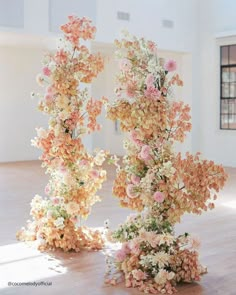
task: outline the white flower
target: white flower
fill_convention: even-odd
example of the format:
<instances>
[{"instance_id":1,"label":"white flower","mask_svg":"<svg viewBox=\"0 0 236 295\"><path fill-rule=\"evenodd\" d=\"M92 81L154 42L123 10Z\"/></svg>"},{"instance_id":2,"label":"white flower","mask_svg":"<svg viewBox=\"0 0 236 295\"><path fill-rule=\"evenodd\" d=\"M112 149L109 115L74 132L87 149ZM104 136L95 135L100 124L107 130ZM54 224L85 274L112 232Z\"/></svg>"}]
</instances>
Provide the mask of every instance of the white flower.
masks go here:
<instances>
[{"instance_id":1,"label":"white flower","mask_svg":"<svg viewBox=\"0 0 236 295\"><path fill-rule=\"evenodd\" d=\"M35 210L40 210L42 207L43 198L41 196L37 195L34 195L36 196L32 199L31 204L31 208Z\"/></svg>"},{"instance_id":2,"label":"white flower","mask_svg":"<svg viewBox=\"0 0 236 295\"><path fill-rule=\"evenodd\" d=\"M174 242L174 236L170 234L161 234L163 235L159 235L159 245L165 244L169 246Z\"/></svg>"},{"instance_id":3,"label":"white flower","mask_svg":"<svg viewBox=\"0 0 236 295\"><path fill-rule=\"evenodd\" d=\"M101 165L102 165L105 160L105 158L106 156L104 151L102 150L98 152L94 158L94 160L95 164L100 166Z\"/></svg>"},{"instance_id":4,"label":"white flower","mask_svg":"<svg viewBox=\"0 0 236 295\"><path fill-rule=\"evenodd\" d=\"M78 203L74 202L70 202L66 204L65 203L65 207L68 214L73 215L77 215L80 210L80 205Z\"/></svg>"},{"instance_id":5,"label":"white flower","mask_svg":"<svg viewBox=\"0 0 236 295\"><path fill-rule=\"evenodd\" d=\"M171 161L170 161L163 163L163 165L159 172L161 175L165 175L166 177L170 177L174 174L176 170L172 165Z\"/></svg>"},{"instance_id":6,"label":"white flower","mask_svg":"<svg viewBox=\"0 0 236 295\"><path fill-rule=\"evenodd\" d=\"M64 224L64 218L62 217L57 218L54 222L54 225L59 229L63 229L65 225Z\"/></svg>"},{"instance_id":7,"label":"white flower","mask_svg":"<svg viewBox=\"0 0 236 295\"><path fill-rule=\"evenodd\" d=\"M159 285L163 285L168 281L172 280L174 278L175 274L174 272L168 272L164 269L160 269L160 270L156 276L155 275L154 281Z\"/></svg>"},{"instance_id":8,"label":"white flower","mask_svg":"<svg viewBox=\"0 0 236 295\"><path fill-rule=\"evenodd\" d=\"M48 210L47 213L47 217L48 219L52 218L53 212L52 210Z\"/></svg>"},{"instance_id":9,"label":"white flower","mask_svg":"<svg viewBox=\"0 0 236 295\"><path fill-rule=\"evenodd\" d=\"M170 255L169 254L162 251L159 252L157 252L154 256L153 254L152 263L154 265L158 264L159 267L162 268L167 265L168 265L170 259Z\"/></svg>"}]
</instances>

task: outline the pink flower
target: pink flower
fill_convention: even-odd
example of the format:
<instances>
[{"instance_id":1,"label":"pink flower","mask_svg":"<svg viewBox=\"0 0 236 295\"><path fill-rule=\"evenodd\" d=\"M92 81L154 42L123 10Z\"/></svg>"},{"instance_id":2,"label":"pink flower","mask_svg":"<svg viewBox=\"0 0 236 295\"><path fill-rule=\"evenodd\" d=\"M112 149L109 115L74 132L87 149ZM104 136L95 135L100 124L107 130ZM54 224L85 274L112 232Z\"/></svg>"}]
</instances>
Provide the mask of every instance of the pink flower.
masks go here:
<instances>
[{"instance_id":1,"label":"pink flower","mask_svg":"<svg viewBox=\"0 0 236 295\"><path fill-rule=\"evenodd\" d=\"M158 191L154 193L153 197L156 202L161 203L164 201L164 196L162 192Z\"/></svg>"},{"instance_id":2,"label":"pink flower","mask_svg":"<svg viewBox=\"0 0 236 295\"><path fill-rule=\"evenodd\" d=\"M150 154L151 150L150 146L146 145L144 145L141 150L140 154L139 155L141 159L145 160L149 160L150 158Z\"/></svg>"},{"instance_id":3,"label":"pink flower","mask_svg":"<svg viewBox=\"0 0 236 295\"><path fill-rule=\"evenodd\" d=\"M125 250L121 248L121 249L116 252L115 257L118 262L119 262L123 261L126 257L127 254Z\"/></svg>"},{"instance_id":4,"label":"pink flower","mask_svg":"<svg viewBox=\"0 0 236 295\"><path fill-rule=\"evenodd\" d=\"M67 171L67 170L65 166L63 165L60 166L60 170L64 175Z\"/></svg>"},{"instance_id":5,"label":"pink flower","mask_svg":"<svg viewBox=\"0 0 236 295\"><path fill-rule=\"evenodd\" d=\"M174 71L176 70L177 66L175 61L171 59L167 61L164 65L164 69L169 72Z\"/></svg>"},{"instance_id":6,"label":"pink flower","mask_svg":"<svg viewBox=\"0 0 236 295\"><path fill-rule=\"evenodd\" d=\"M150 51L154 54L157 54L157 47L155 43L151 41L148 41L148 47Z\"/></svg>"},{"instance_id":7,"label":"pink flower","mask_svg":"<svg viewBox=\"0 0 236 295\"><path fill-rule=\"evenodd\" d=\"M123 59L121 60L120 60L119 64L119 68L123 71L128 71L131 67L131 62L127 59Z\"/></svg>"},{"instance_id":8,"label":"pink flower","mask_svg":"<svg viewBox=\"0 0 236 295\"><path fill-rule=\"evenodd\" d=\"M129 83L131 84L127 84L126 93L128 97L133 98L135 96L136 88L135 88L133 83Z\"/></svg>"},{"instance_id":9,"label":"pink flower","mask_svg":"<svg viewBox=\"0 0 236 295\"><path fill-rule=\"evenodd\" d=\"M74 216L69 219L75 224L79 221L78 220L77 216Z\"/></svg>"},{"instance_id":10,"label":"pink flower","mask_svg":"<svg viewBox=\"0 0 236 295\"><path fill-rule=\"evenodd\" d=\"M55 206L56 205L60 203L60 199L58 197L54 197L53 199L52 197L52 202Z\"/></svg>"},{"instance_id":11,"label":"pink flower","mask_svg":"<svg viewBox=\"0 0 236 295\"><path fill-rule=\"evenodd\" d=\"M147 86L153 86L154 82L154 78L153 74L148 74L146 78L145 83Z\"/></svg>"},{"instance_id":12,"label":"pink flower","mask_svg":"<svg viewBox=\"0 0 236 295\"><path fill-rule=\"evenodd\" d=\"M68 56L66 52L62 49L58 51L57 52L55 56L55 62L58 64L65 64L67 62L68 58Z\"/></svg>"},{"instance_id":13,"label":"pink flower","mask_svg":"<svg viewBox=\"0 0 236 295\"><path fill-rule=\"evenodd\" d=\"M53 92L53 87L49 86L46 88L46 92L49 94L52 94Z\"/></svg>"},{"instance_id":14,"label":"pink flower","mask_svg":"<svg viewBox=\"0 0 236 295\"><path fill-rule=\"evenodd\" d=\"M51 72L51 71L48 67L44 67L43 70L42 70L44 75L46 76L50 76Z\"/></svg>"},{"instance_id":15,"label":"pink flower","mask_svg":"<svg viewBox=\"0 0 236 295\"><path fill-rule=\"evenodd\" d=\"M189 248L192 250L197 250L199 249L201 244L200 240L196 237L192 237L192 235L189 240Z\"/></svg>"},{"instance_id":16,"label":"pink flower","mask_svg":"<svg viewBox=\"0 0 236 295\"><path fill-rule=\"evenodd\" d=\"M45 98L46 102L49 103L53 102L53 96L52 95L47 93L44 98Z\"/></svg>"},{"instance_id":17,"label":"pink flower","mask_svg":"<svg viewBox=\"0 0 236 295\"><path fill-rule=\"evenodd\" d=\"M136 239L134 239L130 241L129 244L130 249L132 254L137 255L139 255L141 251L140 248L140 242Z\"/></svg>"},{"instance_id":18,"label":"pink flower","mask_svg":"<svg viewBox=\"0 0 236 295\"><path fill-rule=\"evenodd\" d=\"M126 188L126 192L129 198L134 198L138 197L139 193L136 191L135 190L135 186L132 184L128 184Z\"/></svg>"},{"instance_id":19,"label":"pink flower","mask_svg":"<svg viewBox=\"0 0 236 295\"><path fill-rule=\"evenodd\" d=\"M140 182L140 177L137 176L133 174L131 176L131 180L133 184L139 184Z\"/></svg>"},{"instance_id":20,"label":"pink flower","mask_svg":"<svg viewBox=\"0 0 236 295\"><path fill-rule=\"evenodd\" d=\"M44 190L46 195L49 195L50 189L49 185L46 185L45 190Z\"/></svg>"},{"instance_id":21,"label":"pink flower","mask_svg":"<svg viewBox=\"0 0 236 295\"><path fill-rule=\"evenodd\" d=\"M135 279L139 281L141 280L145 280L147 277L147 276L143 271L138 269L134 269L132 272L132 274L134 278Z\"/></svg>"},{"instance_id":22,"label":"pink flower","mask_svg":"<svg viewBox=\"0 0 236 295\"><path fill-rule=\"evenodd\" d=\"M147 85L147 89L144 91L144 95L149 98L155 99L160 97L161 92L156 88L152 85Z\"/></svg>"},{"instance_id":23,"label":"pink flower","mask_svg":"<svg viewBox=\"0 0 236 295\"><path fill-rule=\"evenodd\" d=\"M133 129L130 133L130 137L133 142L134 143L139 146L141 146L142 142L138 139L138 135L136 131L134 130Z\"/></svg>"},{"instance_id":24,"label":"pink flower","mask_svg":"<svg viewBox=\"0 0 236 295\"><path fill-rule=\"evenodd\" d=\"M92 170L91 172L90 170L90 176L93 178L91 179L95 179L99 177L99 172L96 170Z\"/></svg>"},{"instance_id":25,"label":"pink flower","mask_svg":"<svg viewBox=\"0 0 236 295\"><path fill-rule=\"evenodd\" d=\"M83 159L81 160L80 161L80 165L82 166L84 166L88 165L88 161L84 159Z\"/></svg>"}]
</instances>

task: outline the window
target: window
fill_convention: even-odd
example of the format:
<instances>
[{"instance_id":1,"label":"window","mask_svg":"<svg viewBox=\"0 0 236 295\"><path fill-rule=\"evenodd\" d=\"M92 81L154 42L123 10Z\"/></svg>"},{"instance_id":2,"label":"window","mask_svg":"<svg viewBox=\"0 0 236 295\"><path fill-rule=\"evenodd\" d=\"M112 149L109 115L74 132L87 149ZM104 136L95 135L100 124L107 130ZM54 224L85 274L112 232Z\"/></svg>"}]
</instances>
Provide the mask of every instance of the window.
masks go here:
<instances>
[{"instance_id":1,"label":"window","mask_svg":"<svg viewBox=\"0 0 236 295\"><path fill-rule=\"evenodd\" d=\"M226 46L221 46L220 50L221 50L221 73L220 106L220 129L227 129L236 130L236 45L228 45Z\"/></svg>"}]
</instances>

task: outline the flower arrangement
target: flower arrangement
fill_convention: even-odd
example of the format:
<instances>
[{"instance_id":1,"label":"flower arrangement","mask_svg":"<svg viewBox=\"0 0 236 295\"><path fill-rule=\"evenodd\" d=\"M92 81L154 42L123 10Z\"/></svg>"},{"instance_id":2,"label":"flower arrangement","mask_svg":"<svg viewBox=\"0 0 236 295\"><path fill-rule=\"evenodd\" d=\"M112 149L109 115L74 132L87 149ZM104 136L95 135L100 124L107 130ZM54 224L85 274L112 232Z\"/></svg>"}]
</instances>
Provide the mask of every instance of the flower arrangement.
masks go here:
<instances>
[{"instance_id":1,"label":"flower arrangement","mask_svg":"<svg viewBox=\"0 0 236 295\"><path fill-rule=\"evenodd\" d=\"M32 141L32 145L42 150L42 167L46 167L46 173L50 175L50 179L45 189L46 198L36 195L31 202L31 215L34 220L29 222L27 228L24 228L17 233L17 237L21 240L38 240L39 248L43 250L49 248L60 248L66 251L72 250L79 251L83 248L92 249L99 249L103 247L104 241L99 231L81 225L81 221L87 218L91 211L92 205L99 201L100 197L96 195L106 177L106 172L101 168L106 156L106 152L102 150L95 150L91 155L86 149L83 143L83 136L100 129L96 119L99 114L106 99L96 100L89 97L88 88L81 87L81 83L90 83L103 68L103 58L98 54L91 54L83 41L93 39L96 30L89 19L69 16L69 22L61 27L65 37L60 39L60 43L56 52L45 56L42 73L37 76L38 83L47 89L44 96L39 95L40 101L38 106L39 110L49 116L49 129L37 128L37 136Z\"/></svg>"},{"instance_id":2,"label":"flower arrangement","mask_svg":"<svg viewBox=\"0 0 236 295\"><path fill-rule=\"evenodd\" d=\"M158 294L171 294L176 291L175 286L178 282L187 282L198 281L201 275L206 271L199 262L197 250L200 242L186 233L176 237L174 233L174 225L181 220L181 217L185 212L199 214L214 207L217 192L223 187L227 177L222 166L213 164L214 162L201 159L200 154L192 155L188 153L184 157L174 151L174 145L176 141L183 142L186 134L191 129L190 116L190 107L182 102L174 99L172 93L173 86L182 86L183 83L176 71L176 62L172 60L165 61L158 57L158 51L154 42L127 35L120 41L115 41L120 59L120 71L117 78L119 84L116 91L118 97L114 104L108 106L108 117L112 120L119 120L121 129L128 135L123 144L127 154L123 158L123 165L117 168L117 173L113 188L113 194L119 198L121 206L138 211L135 215L128 217L127 221L114 231L108 231L108 239L113 242L120 242L122 246L113 257L108 258L107 283L116 284L121 278L122 273L127 287L136 287L145 293ZM112 265L119 271L115 275L112 269Z\"/></svg>"}]
</instances>

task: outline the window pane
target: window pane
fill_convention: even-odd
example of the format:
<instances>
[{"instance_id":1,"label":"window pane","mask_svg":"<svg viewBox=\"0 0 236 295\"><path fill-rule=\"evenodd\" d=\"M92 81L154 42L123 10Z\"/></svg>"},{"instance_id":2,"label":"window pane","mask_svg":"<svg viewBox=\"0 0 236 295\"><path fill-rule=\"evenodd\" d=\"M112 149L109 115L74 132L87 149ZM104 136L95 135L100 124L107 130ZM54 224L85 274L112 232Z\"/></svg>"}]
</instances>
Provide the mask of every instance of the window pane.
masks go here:
<instances>
[{"instance_id":1,"label":"window pane","mask_svg":"<svg viewBox=\"0 0 236 295\"><path fill-rule=\"evenodd\" d=\"M221 128L224 129L228 129L228 115L221 115Z\"/></svg>"},{"instance_id":2,"label":"window pane","mask_svg":"<svg viewBox=\"0 0 236 295\"><path fill-rule=\"evenodd\" d=\"M222 82L229 82L230 80L230 70L227 66L226 68L222 68Z\"/></svg>"},{"instance_id":3,"label":"window pane","mask_svg":"<svg viewBox=\"0 0 236 295\"><path fill-rule=\"evenodd\" d=\"M229 76L229 78L230 82L236 82L236 67L232 67L228 70L230 71Z\"/></svg>"},{"instance_id":4,"label":"window pane","mask_svg":"<svg viewBox=\"0 0 236 295\"><path fill-rule=\"evenodd\" d=\"M230 92L230 97L232 98L236 97L236 83L232 83L228 84L231 86L229 86Z\"/></svg>"},{"instance_id":5,"label":"window pane","mask_svg":"<svg viewBox=\"0 0 236 295\"><path fill-rule=\"evenodd\" d=\"M224 46L222 47L221 48L221 65L228 65L228 46Z\"/></svg>"},{"instance_id":6,"label":"window pane","mask_svg":"<svg viewBox=\"0 0 236 295\"><path fill-rule=\"evenodd\" d=\"M228 100L224 99L222 99L221 102L221 114L228 114L229 110L228 112Z\"/></svg>"},{"instance_id":7,"label":"window pane","mask_svg":"<svg viewBox=\"0 0 236 295\"><path fill-rule=\"evenodd\" d=\"M229 63L232 64L236 64L236 45L231 45L229 49L230 53L230 59Z\"/></svg>"},{"instance_id":8,"label":"window pane","mask_svg":"<svg viewBox=\"0 0 236 295\"><path fill-rule=\"evenodd\" d=\"M229 83L222 83L222 89L221 94L222 92L222 97L226 98L229 97Z\"/></svg>"},{"instance_id":9,"label":"window pane","mask_svg":"<svg viewBox=\"0 0 236 295\"><path fill-rule=\"evenodd\" d=\"M234 99L230 99L229 102L229 113L232 114L236 114L236 100Z\"/></svg>"},{"instance_id":10,"label":"window pane","mask_svg":"<svg viewBox=\"0 0 236 295\"><path fill-rule=\"evenodd\" d=\"M229 128L232 129L236 129L236 115L229 115Z\"/></svg>"}]
</instances>

